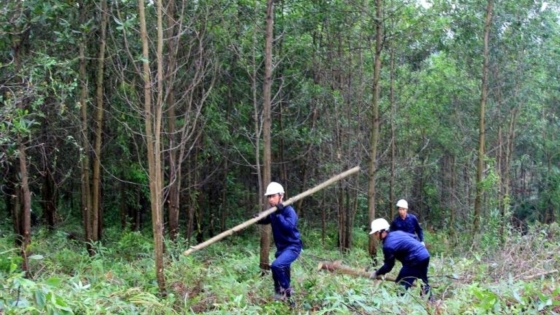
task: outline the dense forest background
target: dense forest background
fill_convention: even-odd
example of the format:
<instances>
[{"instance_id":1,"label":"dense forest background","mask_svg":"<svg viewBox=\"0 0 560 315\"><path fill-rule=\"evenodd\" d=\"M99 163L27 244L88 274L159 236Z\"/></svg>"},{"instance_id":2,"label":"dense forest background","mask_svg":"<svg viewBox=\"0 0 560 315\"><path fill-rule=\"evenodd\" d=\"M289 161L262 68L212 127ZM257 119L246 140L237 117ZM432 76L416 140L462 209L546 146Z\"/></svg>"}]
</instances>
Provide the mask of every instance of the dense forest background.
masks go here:
<instances>
[{"instance_id":1,"label":"dense forest background","mask_svg":"<svg viewBox=\"0 0 560 315\"><path fill-rule=\"evenodd\" d=\"M321 230L321 238L335 237L335 245L343 252L354 247L354 230L367 231L371 218L395 216L395 200L405 198L427 232L443 234L452 243L458 241L458 234L472 233L471 242L489 233L505 243L509 228L527 230L527 224L557 222L560 212L560 5L555 1L448 0L302 1L280 0L141 1L9 0L0 7L0 211L4 216L3 233L13 232L22 251L24 271L28 268L27 254L35 221L52 232L71 221L90 256L98 254L108 228L152 234L158 270L163 270L164 241L185 241L184 246L194 245L248 219L266 207L261 196L270 179L283 183L289 198L357 165L362 171L294 204L304 228ZM166 290L163 274L156 273L161 292ZM375 244L368 240L369 255L375 256ZM270 242L264 230L260 244Z\"/></svg>"}]
</instances>

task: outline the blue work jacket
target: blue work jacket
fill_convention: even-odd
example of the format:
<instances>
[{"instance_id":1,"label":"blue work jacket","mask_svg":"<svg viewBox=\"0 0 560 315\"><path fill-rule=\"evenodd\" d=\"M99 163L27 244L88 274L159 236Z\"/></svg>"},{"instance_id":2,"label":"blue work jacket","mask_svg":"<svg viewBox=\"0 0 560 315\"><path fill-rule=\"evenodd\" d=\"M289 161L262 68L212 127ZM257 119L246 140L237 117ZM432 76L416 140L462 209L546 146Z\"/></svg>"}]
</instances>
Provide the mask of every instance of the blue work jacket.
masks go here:
<instances>
[{"instance_id":1,"label":"blue work jacket","mask_svg":"<svg viewBox=\"0 0 560 315\"><path fill-rule=\"evenodd\" d=\"M430 257L430 255L425 246L420 243L412 234L401 231L389 231L383 242L384 264L380 269L376 271L376 275L382 275L391 271L395 264L395 260L399 260L402 264L404 266L412 267L424 261Z\"/></svg>"},{"instance_id":2,"label":"blue work jacket","mask_svg":"<svg viewBox=\"0 0 560 315\"><path fill-rule=\"evenodd\" d=\"M395 231L400 230L412 234L417 234L420 242L424 242L424 237L422 228L421 228L417 219L414 215L408 213L404 220L398 214L394 219L391 224L390 229L391 231Z\"/></svg>"},{"instance_id":3,"label":"blue work jacket","mask_svg":"<svg viewBox=\"0 0 560 315\"><path fill-rule=\"evenodd\" d=\"M278 210L257 222L259 224L271 224L274 241L278 251L282 251L288 247L293 247L296 249L302 249L302 244L300 234L297 228L298 217L294 209L291 205L287 205L282 210Z\"/></svg>"}]
</instances>

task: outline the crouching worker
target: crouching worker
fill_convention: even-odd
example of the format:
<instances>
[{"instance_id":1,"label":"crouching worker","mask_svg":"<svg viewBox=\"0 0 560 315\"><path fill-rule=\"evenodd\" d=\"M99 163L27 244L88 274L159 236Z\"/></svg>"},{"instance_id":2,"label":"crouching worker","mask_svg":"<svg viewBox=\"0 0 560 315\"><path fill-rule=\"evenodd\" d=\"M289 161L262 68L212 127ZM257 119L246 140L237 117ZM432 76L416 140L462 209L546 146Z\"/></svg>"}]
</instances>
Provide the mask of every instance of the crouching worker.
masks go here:
<instances>
[{"instance_id":1,"label":"crouching worker","mask_svg":"<svg viewBox=\"0 0 560 315\"><path fill-rule=\"evenodd\" d=\"M277 249L274 260L271 265L272 276L274 283L274 300L283 301L290 298L293 294L293 289L290 285L291 277L290 273L291 265L300 255L302 248L302 244L299 232L297 228L298 217L294 209L290 205L286 206L282 204L284 193L283 186L276 182L271 182L268 186L265 194L271 207L276 207L277 211L258 221L257 224L271 224L274 241Z\"/></svg>"},{"instance_id":2,"label":"crouching worker","mask_svg":"<svg viewBox=\"0 0 560 315\"><path fill-rule=\"evenodd\" d=\"M430 255L426 247L411 234L401 231L389 231L390 224L383 218L372 220L370 233L383 243L384 262L383 266L371 274L370 278L374 279L391 271L395 264L395 260L399 260L402 264L402 268L399 273L395 281L401 285L407 290L411 287L414 281L418 278L423 281L422 292L423 295L429 295L430 302L432 298L427 274L430 260Z\"/></svg>"}]
</instances>

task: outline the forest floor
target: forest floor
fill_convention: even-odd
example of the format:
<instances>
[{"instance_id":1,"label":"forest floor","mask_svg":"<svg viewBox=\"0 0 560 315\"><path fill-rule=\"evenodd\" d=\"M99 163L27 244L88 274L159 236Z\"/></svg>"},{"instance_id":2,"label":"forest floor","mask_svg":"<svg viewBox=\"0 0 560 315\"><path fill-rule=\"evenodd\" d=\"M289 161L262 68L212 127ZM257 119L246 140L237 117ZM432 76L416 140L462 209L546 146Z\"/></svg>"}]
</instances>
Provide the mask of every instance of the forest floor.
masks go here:
<instances>
[{"instance_id":1,"label":"forest floor","mask_svg":"<svg viewBox=\"0 0 560 315\"><path fill-rule=\"evenodd\" d=\"M182 254L188 247L185 241L166 242L165 268L167 295L161 296L158 292L153 255L152 240L146 233L124 232L120 229L108 230L103 244L94 244L97 255L89 257L83 242L68 239L66 233L41 231L34 234L30 252L29 277L25 278L20 268L21 261L10 237L3 237L0 242L0 313L11 314L560 314L560 285L557 280L560 275L560 229L555 224L532 226L524 236L511 230L503 241L490 232L479 234L475 237L462 236L453 238L443 233L427 233L426 242L432 256L429 271L434 301L429 303L421 294L419 286L414 287L401 297L395 282L370 279L317 269L319 262L339 260L343 265L359 271L380 266L382 262L381 252L374 267L366 251L368 239L367 233L357 229L354 234L354 247L343 254L336 247L335 236L322 238L318 231L303 231L304 251L292 266L293 306L272 300L272 279L269 273L262 274L259 268L259 234L256 227L187 256ZM387 278L394 278L401 266L398 262ZM271 261L276 250L271 246Z\"/></svg>"}]
</instances>

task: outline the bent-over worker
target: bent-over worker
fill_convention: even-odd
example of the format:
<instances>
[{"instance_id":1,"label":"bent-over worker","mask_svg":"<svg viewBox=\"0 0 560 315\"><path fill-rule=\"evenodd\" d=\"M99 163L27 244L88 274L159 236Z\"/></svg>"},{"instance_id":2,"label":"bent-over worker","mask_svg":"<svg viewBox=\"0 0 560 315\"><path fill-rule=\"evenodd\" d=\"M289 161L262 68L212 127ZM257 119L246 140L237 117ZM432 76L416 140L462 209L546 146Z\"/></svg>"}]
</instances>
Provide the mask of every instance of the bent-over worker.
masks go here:
<instances>
[{"instance_id":1,"label":"bent-over worker","mask_svg":"<svg viewBox=\"0 0 560 315\"><path fill-rule=\"evenodd\" d=\"M432 298L427 274L430 260L430 255L426 247L419 242L413 235L402 231L390 231L390 225L385 219L380 218L372 221L370 234L372 234L383 243L384 263L382 267L370 274L370 278L374 279L391 271L395 264L395 260L399 260L402 264L402 268L399 273L395 281L401 285L407 290L411 287L414 281L418 278L423 281L422 294L429 294L430 301Z\"/></svg>"}]
</instances>

